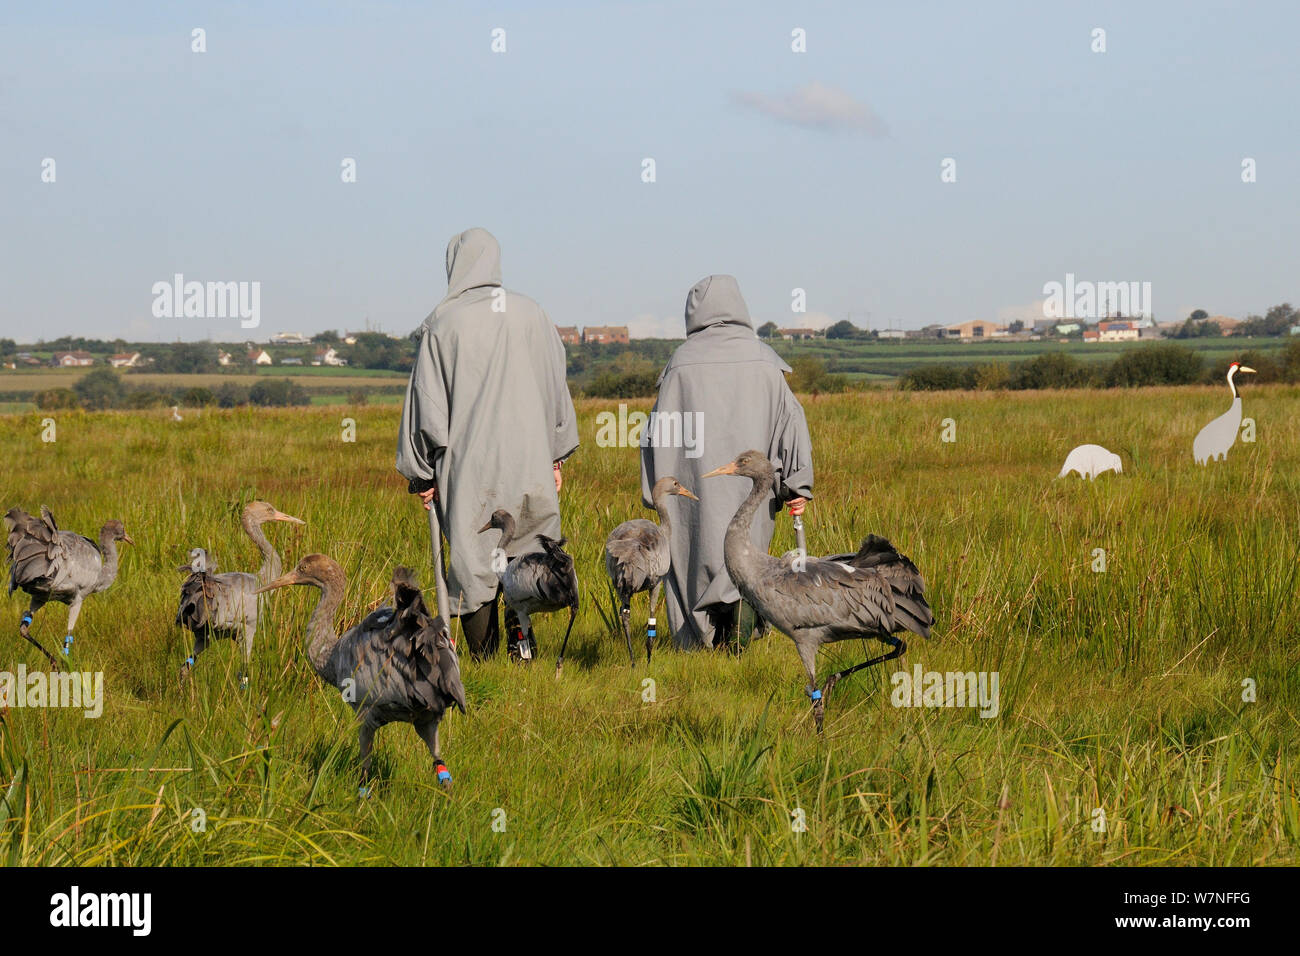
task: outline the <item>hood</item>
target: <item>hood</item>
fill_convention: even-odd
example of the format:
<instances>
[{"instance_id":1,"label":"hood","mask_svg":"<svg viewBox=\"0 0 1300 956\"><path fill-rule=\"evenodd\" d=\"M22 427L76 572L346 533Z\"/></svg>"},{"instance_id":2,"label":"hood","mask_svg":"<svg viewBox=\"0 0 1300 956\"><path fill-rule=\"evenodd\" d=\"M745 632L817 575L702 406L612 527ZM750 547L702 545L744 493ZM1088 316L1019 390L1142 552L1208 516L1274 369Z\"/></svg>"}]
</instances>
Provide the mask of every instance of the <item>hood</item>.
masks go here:
<instances>
[{"instance_id":1,"label":"hood","mask_svg":"<svg viewBox=\"0 0 1300 956\"><path fill-rule=\"evenodd\" d=\"M445 300L454 298L471 289L487 286L501 286L500 251L499 243L486 229L472 228L453 237L448 244L446 255L448 286Z\"/></svg>"},{"instance_id":2,"label":"hood","mask_svg":"<svg viewBox=\"0 0 1300 956\"><path fill-rule=\"evenodd\" d=\"M696 283L688 294L685 307L685 323L688 336L707 328L724 325L741 327L752 332L753 328L747 307L735 278L729 275L712 275Z\"/></svg>"}]
</instances>

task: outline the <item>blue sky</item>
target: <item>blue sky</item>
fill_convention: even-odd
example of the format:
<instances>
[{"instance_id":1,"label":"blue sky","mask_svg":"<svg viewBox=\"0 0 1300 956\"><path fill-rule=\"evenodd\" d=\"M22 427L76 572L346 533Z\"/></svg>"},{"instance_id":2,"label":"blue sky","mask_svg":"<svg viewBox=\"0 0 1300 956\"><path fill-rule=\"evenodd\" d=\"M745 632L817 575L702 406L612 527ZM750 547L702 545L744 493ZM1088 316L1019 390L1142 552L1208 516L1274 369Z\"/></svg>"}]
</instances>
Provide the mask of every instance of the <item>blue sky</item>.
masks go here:
<instances>
[{"instance_id":1,"label":"blue sky","mask_svg":"<svg viewBox=\"0 0 1300 956\"><path fill-rule=\"evenodd\" d=\"M0 335L26 340L67 334L164 340L264 338L277 330L413 329L445 291L444 247L451 234L478 224L501 239L506 284L539 300L557 324L632 323L634 334L680 335L685 292L707 273L736 274L756 320L796 326L842 319L906 327L1033 314L1045 282L1078 279L1151 281L1157 319L1173 320L1198 307L1236 317L1296 298L1300 162L1295 39L1300 33L1300 6L1286 3L549 3L187 4L5 4L0 24ZM262 327L248 334L232 319L154 319L150 286L179 272L191 280L261 282ZM791 314L791 289L806 289L809 317ZM357 183L340 182L343 157L357 160ZM192 28L206 30L207 53L191 53ZM790 51L793 28L807 30L807 53ZM1258 182L1241 182L1242 158L1256 160ZM940 182L943 158L956 159L957 182ZM491 52L493 28L506 29L506 53ZM1091 52L1093 28L1106 29L1106 53ZM41 182L43 158L56 160L57 182ZM655 159L657 182L641 182L643 158Z\"/></svg>"}]
</instances>

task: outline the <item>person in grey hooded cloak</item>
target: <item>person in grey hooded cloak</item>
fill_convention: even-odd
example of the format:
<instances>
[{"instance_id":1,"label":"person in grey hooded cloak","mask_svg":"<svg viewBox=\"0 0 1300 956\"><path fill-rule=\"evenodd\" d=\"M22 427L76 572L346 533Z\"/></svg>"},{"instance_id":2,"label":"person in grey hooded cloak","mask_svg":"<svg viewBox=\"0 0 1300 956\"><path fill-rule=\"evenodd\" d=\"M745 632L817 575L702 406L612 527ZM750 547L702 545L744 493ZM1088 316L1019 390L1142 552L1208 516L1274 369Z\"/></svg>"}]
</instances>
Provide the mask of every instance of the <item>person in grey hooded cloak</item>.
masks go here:
<instances>
[{"instance_id":1,"label":"person in grey hooded cloak","mask_svg":"<svg viewBox=\"0 0 1300 956\"><path fill-rule=\"evenodd\" d=\"M494 653L498 643L497 602L500 582L491 562L498 537L478 533L496 509L504 508L515 517L515 534L507 549L508 557L540 550L538 535L562 538L558 498L561 464L579 445L575 410L567 387L565 349L554 326L537 302L502 287L499 243L488 231L475 227L452 238L446 252L447 294L426 319L405 397L395 467L409 482L409 490L434 509L449 546L448 607L437 609L444 617L459 616L472 654L478 658Z\"/></svg>"},{"instance_id":2,"label":"person in grey hooded cloak","mask_svg":"<svg viewBox=\"0 0 1300 956\"><path fill-rule=\"evenodd\" d=\"M803 410L783 376L792 369L768 346L758 340L735 278L716 274L700 281L689 292L685 306L686 342L677 348L659 377L656 403L641 437L642 499L647 508L655 480L671 474L700 496L698 505L672 498L671 565L665 588L666 611L676 647L719 646L737 623L740 596L725 567L723 551L726 528L750 489L745 482L710 482L708 489L700 488L700 476L750 448L762 450L777 468L776 491L753 522L754 545L768 551L781 502L789 502L793 514L801 514L806 500L812 496L813 474L810 437Z\"/></svg>"}]
</instances>

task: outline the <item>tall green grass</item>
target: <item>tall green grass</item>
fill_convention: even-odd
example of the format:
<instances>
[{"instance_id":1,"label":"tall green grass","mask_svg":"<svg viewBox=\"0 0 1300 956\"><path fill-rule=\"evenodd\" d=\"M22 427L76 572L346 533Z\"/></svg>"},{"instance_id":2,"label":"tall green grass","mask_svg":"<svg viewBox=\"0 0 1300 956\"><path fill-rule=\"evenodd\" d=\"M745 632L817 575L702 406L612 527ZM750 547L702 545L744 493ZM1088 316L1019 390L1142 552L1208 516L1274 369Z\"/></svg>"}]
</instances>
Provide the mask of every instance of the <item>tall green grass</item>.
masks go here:
<instances>
[{"instance_id":1,"label":"tall green grass","mask_svg":"<svg viewBox=\"0 0 1300 956\"><path fill-rule=\"evenodd\" d=\"M805 400L814 439L817 496L806 517L811 552L844 551L870 531L886 535L925 572L937 622L932 640L914 639L897 669L998 671L1001 713L891 706L890 666L841 681L828 703L825 738L816 737L792 644L775 632L739 655L658 651L653 667L628 668L622 637L614 634L601 558L604 536L618 522L640 514L636 450L596 448L594 416L611 403L581 404L583 446L565 470L565 524L585 594L561 681L550 666L564 627L558 616L539 625L544 660L531 667L462 662L471 711L443 721L443 753L456 779L450 796L437 787L425 748L408 726L392 725L377 737L377 795L358 801L356 743L348 708L317 682L302 652L314 591L278 593L263 616L248 692L237 689L238 653L229 641L209 648L184 691L175 676L190 644L173 624L182 561L192 546L210 547L226 570L258 564L236 521L243 503L260 496L309 523L269 529L289 563L312 550L334 555L351 579L337 623L346 628L382 599L394 564L411 564L432 589L425 517L392 468L397 408L376 406L190 413L178 424L160 413L57 414L58 442L41 443L41 414L0 417L0 441L10 466L0 473L0 507L49 505L63 527L89 533L118 516L135 539L114 588L85 602L73 666L105 673L105 716L89 721L78 711L9 709L0 725L0 860L10 864L1097 864L1295 864L1300 815L1296 792L1300 519L1300 389L1255 387L1244 396L1259 437L1208 469L1191 462L1192 436L1228 404L1225 388L1039 393L858 394ZM1089 482L1054 479L1069 448L1096 441L1123 455L1126 473ZM15 633L24 603L15 595L5 603L0 670L42 661ZM66 609L55 605L38 614L34 634L50 648L61 640ZM826 648L820 672L862 659L859 643ZM357 420L356 443L341 441L343 416ZM940 441L942 419L956 421L957 442ZM783 521L773 550L794 546ZM1095 548L1105 549L1106 573L1092 571ZM1257 701L1242 701L1245 679L1257 686Z\"/></svg>"}]
</instances>

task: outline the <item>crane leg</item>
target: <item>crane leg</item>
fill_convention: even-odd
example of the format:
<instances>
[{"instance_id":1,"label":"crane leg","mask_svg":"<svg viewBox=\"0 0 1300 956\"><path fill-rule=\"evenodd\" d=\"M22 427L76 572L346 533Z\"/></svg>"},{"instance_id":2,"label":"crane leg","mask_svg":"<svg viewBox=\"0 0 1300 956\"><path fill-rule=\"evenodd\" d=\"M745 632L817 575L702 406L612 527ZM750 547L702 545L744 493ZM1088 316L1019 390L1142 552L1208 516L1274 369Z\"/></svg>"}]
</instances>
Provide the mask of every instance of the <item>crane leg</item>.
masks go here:
<instances>
[{"instance_id":1,"label":"crane leg","mask_svg":"<svg viewBox=\"0 0 1300 956\"><path fill-rule=\"evenodd\" d=\"M625 633L630 662L633 667L635 664L635 656L632 647L632 642L630 628L630 606L625 602L621 608L619 613L623 628Z\"/></svg>"},{"instance_id":2,"label":"crane leg","mask_svg":"<svg viewBox=\"0 0 1300 956\"><path fill-rule=\"evenodd\" d=\"M817 715L818 709L824 715L824 701L839 680L856 672L898 657L906 651L907 647L906 642L896 636L888 635L880 639L891 645L893 649L888 653L876 657L837 672L829 676L819 692L815 692L814 709L819 734L821 731L821 717Z\"/></svg>"},{"instance_id":3,"label":"crane leg","mask_svg":"<svg viewBox=\"0 0 1300 956\"><path fill-rule=\"evenodd\" d=\"M561 674L563 660L567 645L568 640L575 620L577 607L570 607L570 614L567 628L557 660L555 676L558 680Z\"/></svg>"},{"instance_id":4,"label":"crane leg","mask_svg":"<svg viewBox=\"0 0 1300 956\"><path fill-rule=\"evenodd\" d=\"M33 601L32 606L25 612L20 620L19 632L21 637L33 645L45 656L56 671L60 669L57 659L44 648L35 638L30 635L29 628L35 612L42 606Z\"/></svg>"},{"instance_id":5,"label":"crane leg","mask_svg":"<svg viewBox=\"0 0 1300 956\"><path fill-rule=\"evenodd\" d=\"M65 657L69 656L72 645L74 641L74 628L80 612L82 600L79 596L70 603L67 624L67 633L64 639L62 652Z\"/></svg>"},{"instance_id":6,"label":"crane leg","mask_svg":"<svg viewBox=\"0 0 1300 956\"><path fill-rule=\"evenodd\" d=\"M657 633L656 611L660 600L662 588L662 578L652 586L650 597L650 606L647 624L646 646L647 658L647 665L650 665L652 649Z\"/></svg>"},{"instance_id":7,"label":"crane leg","mask_svg":"<svg viewBox=\"0 0 1300 956\"><path fill-rule=\"evenodd\" d=\"M415 729L425 743L434 761L435 773L439 782L447 792L451 793L452 783L452 777L445 763L439 755L440 749L438 739L438 720L431 720L421 724L415 725Z\"/></svg>"},{"instance_id":8,"label":"crane leg","mask_svg":"<svg viewBox=\"0 0 1300 956\"><path fill-rule=\"evenodd\" d=\"M361 761L361 781L358 792L360 797L365 798L370 796L369 780L372 760L372 746L376 729L363 722L358 727L359 750Z\"/></svg>"},{"instance_id":9,"label":"crane leg","mask_svg":"<svg viewBox=\"0 0 1300 956\"><path fill-rule=\"evenodd\" d=\"M179 674L179 681L183 685L188 679L199 655L205 650L208 642L207 636L196 634L191 654L181 666Z\"/></svg>"},{"instance_id":10,"label":"crane leg","mask_svg":"<svg viewBox=\"0 0 1300 956\"><path fill-rule=\"evenodd\" d=\"M238 675L239 685L240 690L247 690L249 682L249 670L256 629L256 620L251 623L246 621L244 631L242 645L242 665Z\"/></svg>"}]
</instances>

